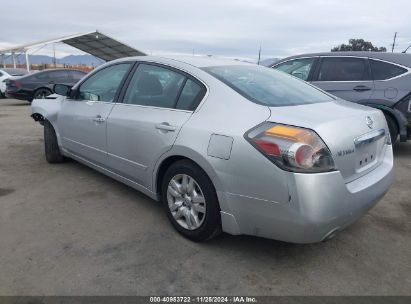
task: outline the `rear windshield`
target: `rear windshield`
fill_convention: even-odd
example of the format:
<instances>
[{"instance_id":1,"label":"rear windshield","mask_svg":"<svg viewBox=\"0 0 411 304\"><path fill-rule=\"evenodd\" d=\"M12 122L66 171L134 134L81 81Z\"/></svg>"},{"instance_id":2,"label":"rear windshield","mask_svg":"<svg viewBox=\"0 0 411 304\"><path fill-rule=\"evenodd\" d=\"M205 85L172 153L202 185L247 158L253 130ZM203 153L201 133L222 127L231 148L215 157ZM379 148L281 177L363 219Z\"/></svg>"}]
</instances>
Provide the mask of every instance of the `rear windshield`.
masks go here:
<instances>
[{"instance_id":1,"label":"rear windshield","mask_svg":"<svg viewBox=\"0 0 411 304\"><path fill-rule=\"evenodd\" d=\"M27 70L19 69L3 69L5 72L12 76L20 76L25 75L29 72Z\"/></svg>"},{"instance_id":2,"label":"rear windshield","mask_svg":"<svg viewBox=\"0 0 411 304\"><path fill-rule=\"evenodd\" d=\"M247 65L241 66L231 65L229 66L215 66L202 68L207 72L229 86L243 96L248 99L256 103L269 106L287 106L308 104L332 101L332 97L296 78L285 73L268 68L255 65Z\"/></svg>"}]
</instances>

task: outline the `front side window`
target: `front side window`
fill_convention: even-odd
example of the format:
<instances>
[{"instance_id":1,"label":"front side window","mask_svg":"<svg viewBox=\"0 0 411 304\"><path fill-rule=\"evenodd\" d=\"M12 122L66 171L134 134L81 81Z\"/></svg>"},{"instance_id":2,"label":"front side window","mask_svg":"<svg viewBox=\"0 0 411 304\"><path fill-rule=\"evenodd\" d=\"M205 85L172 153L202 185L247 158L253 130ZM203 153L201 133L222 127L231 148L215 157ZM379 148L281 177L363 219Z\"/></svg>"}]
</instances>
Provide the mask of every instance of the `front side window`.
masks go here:
<instances>
[{"instance_id":1,"label":"front side window","mask_svg":"<svg viewBox=\"0 0 411 304\"><path fill-rule=\"evenodd\" d=\"M308 77L312 66L314 62L314 58L303 58L299 59L296 59L287 61L273 67L276 69L285 72L303 80L308 80Z\"/></svg>"},{"instance_id":2,"label":"front side window","mask_svg":"<svg viewBox=\"0 0 411 304\"><path fill-rule=\"evenodd\" d=\"M256 103L271 106L289 106L324 102L333 100L333 98L314 87L300 80L270 68L254 65L243 65L239 66L233 65L227 66L215 66L202 68L207 72L221 81L248 99Z\"/></svg>"},{"instance_id":3,"label":"front side window","mask_svg":"<svg viewBox=\"0 0 411 304\"><path fill-rule=\"evenodd\" d=\"M367 63L366 59L350 57L324 57L322 59L319 73L318 77L318 81L362 81L371 80Z\"/></svg>"},{"instance_id":4,"label":"front side window","mask_svg":"<svg viewBox=\"0 0 411 304\"><path fill-rule=\"evenodd\" d=\"M159 66L147 64L140 64L133 76L128 87L123 100L123 103L129 104L168 108L175 108L179 96L182 88L186 81L186 77L183 75L172 70Z\"/></svg>"},{"instance_id":5,"label":"front side window","mask_svg":"<svg viewBox=\"0 0 411 304\"><path fill-rule=\"evenodd\" d=\"M80 86L78 95L78 99L83 100L97 101L112 102L122 80L126 74L130 67L131 63L123 63L107 67L95 73L85 80Z\"/></svg>"},{"instance_id":6,"label":"front side window","mask_svg":"<svg viewBox=\"0 0 411 304\"><path fill-rule=\"evenodd\" d=\"M407 69L388 63L376 60L374 60L370 59L370 63L374 81L375 80L384 80L392 78L400 75L408 71L407 70Z\"/></svg>"}]
</instances>

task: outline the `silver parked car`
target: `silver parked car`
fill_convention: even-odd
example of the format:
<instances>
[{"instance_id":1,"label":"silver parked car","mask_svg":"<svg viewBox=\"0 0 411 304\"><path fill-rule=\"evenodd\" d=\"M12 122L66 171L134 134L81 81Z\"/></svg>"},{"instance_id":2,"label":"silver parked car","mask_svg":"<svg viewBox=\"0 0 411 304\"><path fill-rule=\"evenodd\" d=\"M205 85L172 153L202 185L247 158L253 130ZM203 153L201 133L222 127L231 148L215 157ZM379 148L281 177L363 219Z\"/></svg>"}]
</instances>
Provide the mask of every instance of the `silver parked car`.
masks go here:
<instances>
[{"instance_id":1,"label":"silver parked car","mask_svg":"<svg viewBox=\"0 0 411 304\"><path fill-rule=\"evenodd\" d=\"M113 61L100 67L85 77L72 88L62 85L55 85L55 92L63 96L53 100L35 100L32 105L32 117L44 125L45 155L50 163L61 162L66 157L73 158L138 190L156 200L161 200L173 227L191 240L200 241L216 236L221 230L234 235L246 234L299 243L317 242L330 238L364 214L386 193L392 182L393 154L387 124L381 111L337 99L294 77L268 68L233 61L194 57L170 59L157 57L136 57Z\"/></svg>"},{"instance_id":2,"label":"silver parked car","mask_svg":"<svg viewBox=\"0 0 411 304\"><path fill-rule=\"evenodd\" d=\"M322 89L343 99L382 110L386 118L393 142L399 137L402 142L411 138L411 55L400 53L368 52L329 52L327 53L304 54L286 58L273 64L272 67L285 72L309 82Z\"/></svg>"}]
</instances>

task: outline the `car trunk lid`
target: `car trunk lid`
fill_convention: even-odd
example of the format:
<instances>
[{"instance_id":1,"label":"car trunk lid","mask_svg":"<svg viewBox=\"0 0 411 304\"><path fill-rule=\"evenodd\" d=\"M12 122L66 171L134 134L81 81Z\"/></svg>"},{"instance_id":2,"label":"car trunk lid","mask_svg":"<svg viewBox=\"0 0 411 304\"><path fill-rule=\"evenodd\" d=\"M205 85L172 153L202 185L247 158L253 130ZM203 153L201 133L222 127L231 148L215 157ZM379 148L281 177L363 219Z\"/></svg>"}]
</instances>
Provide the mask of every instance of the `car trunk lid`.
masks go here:
<instances>
[{"instance_id":1,"label":"car trunk lid","mask_svg":"<svg viewBox=\"0 0 411 304\"><path fill-rule=\"evenodd\" d=\"M380 110L340 100L337 101L286 107L271 107L271 115L268 121L284 124L307 128L314 130L322 139L331 151L335 163L347 183L360 177L377 167L383 160L386 142L387 142L388 130L384 116Z\"/></svg>"}]
</instances>

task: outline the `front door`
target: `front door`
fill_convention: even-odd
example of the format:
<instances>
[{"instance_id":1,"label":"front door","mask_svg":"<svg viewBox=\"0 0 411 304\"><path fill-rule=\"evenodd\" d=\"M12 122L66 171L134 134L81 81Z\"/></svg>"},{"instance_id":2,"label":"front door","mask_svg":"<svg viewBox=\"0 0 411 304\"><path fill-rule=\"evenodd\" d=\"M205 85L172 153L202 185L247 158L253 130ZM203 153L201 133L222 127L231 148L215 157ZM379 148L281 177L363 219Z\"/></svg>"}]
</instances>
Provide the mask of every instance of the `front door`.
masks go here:
<instances>
[{"instance_id":1,"label":"front door","mask_svg":"<svg viewBox=\"0 0 411 304\"><path fill-rule=\"evenodd\" d=\"M63 148L69 152L97 164L106 164L107 160L106 133L106 124L108 116L114 105L114 99L122 81L130 67L132 63L123 63L110 66L102 69L94 73L79 86L75 98L63 101L61 110L58 119L58 128L60 131L60 137Z\"/></svg>"}]
</instances>

